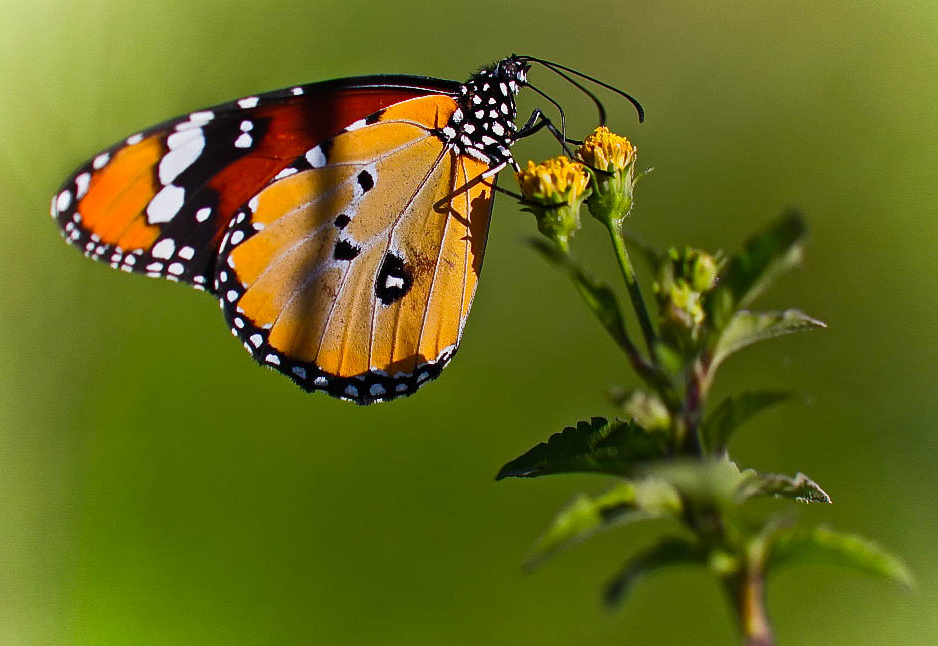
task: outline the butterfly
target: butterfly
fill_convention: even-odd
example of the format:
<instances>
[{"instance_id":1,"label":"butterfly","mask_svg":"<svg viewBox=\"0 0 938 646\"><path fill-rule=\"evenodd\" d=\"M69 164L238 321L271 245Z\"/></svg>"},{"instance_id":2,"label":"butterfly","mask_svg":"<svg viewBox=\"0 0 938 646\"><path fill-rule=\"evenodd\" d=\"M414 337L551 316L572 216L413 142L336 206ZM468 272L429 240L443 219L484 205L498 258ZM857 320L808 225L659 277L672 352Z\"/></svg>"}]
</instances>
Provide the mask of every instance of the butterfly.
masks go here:
<instances>
[{"instance_id":1,"label":"butterfly","mask_svg":"<svg viewBox=\"0 0 938 646\"><path fill-rule=\"evenodd\" d=\"M509 150L516 141L545 127L564 138L539 109L519 128L515 99L533 62L540 62L583 89L560 70L599 82L563 66L531 57L512 55L480 70L463 83L417 76L389 75L348 78L303 85L244 98L174 118L130 136L93 157L67 179L52 199L51 212L67 242L116 269L187 283L216 297L231 331L256 361L280 372L305 389L366 405L408 395L439 375L458 349L480 273L499 170L518 166Z\"/></svg>"}]
</instances>

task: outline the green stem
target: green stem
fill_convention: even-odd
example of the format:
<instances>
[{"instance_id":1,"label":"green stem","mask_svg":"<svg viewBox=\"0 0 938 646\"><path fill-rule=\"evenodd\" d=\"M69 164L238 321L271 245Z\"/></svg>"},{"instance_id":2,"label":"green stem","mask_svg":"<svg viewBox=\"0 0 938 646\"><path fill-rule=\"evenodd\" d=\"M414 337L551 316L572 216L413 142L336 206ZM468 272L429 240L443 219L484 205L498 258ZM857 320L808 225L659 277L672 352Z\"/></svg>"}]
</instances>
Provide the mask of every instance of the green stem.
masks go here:
<instances>
[{"instance_id":1,"label":"green stem","mask_svg":"<svg viewBox=\"0 0 938 646\"><path fill-rule=\"evenodd\" d=\"M620 231L617 223L610 219L605 221L605 223L609 232L619 265L627 286L629 295L636 313L652 362L658 364L655 351L656 335L646 307Z\"/></svg>"},{"instance_id":2,"label":"green stem","mask_svg":"<svg viewBox=\"0 0 938 646\"><path fill-rule=\"evenodd\" d=\"M773 646L775 641L765 608L765 599L764 576L762 572L747 567L743 572L726 582L728 593L734 606L740 631L744 646Z\"/></svg>"}]
</instances>

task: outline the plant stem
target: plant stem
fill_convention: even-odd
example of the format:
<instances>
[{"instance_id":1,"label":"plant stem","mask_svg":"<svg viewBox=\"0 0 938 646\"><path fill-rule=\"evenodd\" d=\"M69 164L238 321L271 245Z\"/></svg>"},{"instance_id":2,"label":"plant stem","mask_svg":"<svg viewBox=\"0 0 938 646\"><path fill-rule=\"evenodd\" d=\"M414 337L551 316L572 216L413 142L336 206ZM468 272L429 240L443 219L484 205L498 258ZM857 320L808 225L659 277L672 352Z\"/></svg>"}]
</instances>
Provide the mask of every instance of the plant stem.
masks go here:
<instances>
[{"instance_id":1,"label":"plant stem","mask_svg":"<svg viewBox=\"0 0 938 646\"><path fill-rule=\"evenodd\" d=\"M616 222L611 219L604 221L609 232L619 265L627 286L629 295L636 313L652 362L658 365L655 350L656 335L633 270L623 238Z\"/></svg>"},{"instance_id":2,"label":"plant stem","mask_svg":"<svg viewBox=\"0 0 938 646\"><path fill-rule=\"evenodd\" d=\"M735 586L730 595L734 602L742 638L745 646L773 646L775 642L765 609L765 601L764 578L762 571L748 567L729 584Z\"/></svg>"}]
</instances>

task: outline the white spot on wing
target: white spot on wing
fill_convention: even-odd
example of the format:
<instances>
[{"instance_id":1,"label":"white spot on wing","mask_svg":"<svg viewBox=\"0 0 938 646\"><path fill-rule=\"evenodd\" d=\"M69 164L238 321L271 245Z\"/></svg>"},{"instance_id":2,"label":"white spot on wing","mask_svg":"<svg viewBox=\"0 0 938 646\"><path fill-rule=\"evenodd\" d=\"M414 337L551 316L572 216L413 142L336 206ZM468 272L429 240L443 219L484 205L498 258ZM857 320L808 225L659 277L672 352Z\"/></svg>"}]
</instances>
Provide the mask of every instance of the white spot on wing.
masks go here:
<instances>
[{"instance_id":1,"label":"white spot on wing","mask_svg":"<svg viewBox=\"0 0 938 646\"><path fill-rule=\"evenodd\" d=\"M185 246L180 249L178 253L179 257L185 260L191 260L194 255L194 248L190 246Z\"/></svg>"},{"instance_id":2,"label":"white spot on wing","mask_svg":"<svg viewBox=\"0 0 938 646\"><path fill-rule=\"evenodd\" d=\"M92 165L95 170L98 170L102 168L107 164L110 159L110 153L103 153L94 158Z\"/></svg>"},{"instance_id":3,"label":"white spot on wing","mask_svg":"<svg viewBox=\"0 0 938 646\"><path fill-rule=\"evenodd\" d=\"M76 198L81 199L87 192L90 182L90 173L86 172L76 177L75 181L77 189Z\"/></svg>"},{"instance_id":4,"label":"white spot on wing","mask_svg":"<svg viewBox=\"0 0 938 646\"><path fill-rule=\"evenodd\" d=\"M178 262L174 262L168 266L168 273L176 275L181 275L184 271L184 266Z\"/></svg>"},{"instance_id":5,"label":"white spot on wing","mask_svg":"<svg viewBox=\"0 0 938 646\"><path fill-rule=\"evenodd\" d=\"M237 138L234 144L236 148L248 148L252 145L253 139L248 133L244 132Z\"/></svg>"},{"instance_id":6,"label":"white spot on wing","mask_svg":"<svg viewBox=\"0 0 938 646\"><path fill-rule=\"evenodd\" d=\"M348 131L354 131L366 127L367 123L365 119L359 119L346 127L345 130Z\"/></svg>"},{"instance_id":7,"label":"white spot on wing","mask_svg":"<svg viewBox=\"0 0 938 646\"><path fill-rule=\"evenodd\" d=\"M208 219L211 214L211 207L205 207L198 210L195 215L197 222L204 222Z\"/></svg>"},{"instance_id":8,"label":"white spot on wing","mask_svg":"<svg viewBox=\"0 0 938 646\"><path fill-rule=\"evenodd\" d=\"M167 145L170 150L161 160L159 166L159 180L164 186L171 183L199 157L204 148L205 140L201 127L190 130L172 133L167 139Z\"/></svg>"},{"instance_id":9,"label":"white spot on wing","mask_svg":"<svg viewBox=\"0 0 938 646\"><path fill-rule=\"evenodd\" d=\"M281 179L296 173L298 169L291 167L285 168L276 175L274 179Z\"/></svg>"},{"instance_id":10,"label":"white spot on wing","mask_svg":"<svg viewBox=\"0 0 938 646\"><path fill-rule=\"evenodd\" d=\"M320 146L316 146L308 151L306 154L306 158L309 164L314 168L320 168L326 165L327 161L325 156Z\"/></svg>"},{"instance_id":11,"label":"white spot on wing","mask_svg":"<svg viewBox=\"0 0 938 646\"><path fill-rule=\"evenodd\" d=\"M194 112L189 115L189 119L192 123L200 125L204 125L210 121L214 118L214 113L211 111L200 111L198 112Z\"/></svg>"},{"instance_id":12,"label":"white spot on wing","mask_svg":"<svg viewBox=\"0 0 938 646\"><path fill-rule=\"evenodd\" d=\"M171 258L175 250L175 244L173 240L168 238L159 241L151 250L151 255L155 258L167 259Z\"/></svg>"},{"instance_id":13,"label":"white spot on wing","mask_svg":"<svg viewBox=\"0 0 938 646\"><path fill-rule=\"evenodd\" d=\"M70 205L72 200L72 196L71 191L67 190L63 190L58 196L56 202L56 208L59 213L63 212L68 209Z\"/></svg>"},{"instance_id":14,"label":"white spot on wing","mask_svg":"<svg viewBox=\"0 0 938 646\"><path fill-rule=\"evenodd\" d=\"M150 224L168 222L174 218L184 203L185 195L185 189L170 184L163 187L160 192L156 194L147 207L147 218Z\"/></svg>"},{"instance_id":15,"label":"white spot on wing","mask_svg":"<svg viewBox=\"0 0 938 646\"><path fill-rule=\"evenodd\" d=\"M126 141L127 145L134 145L141 142L143 139L143 134L136 134L129 137Z\"/></svg>"},{"instance_id":16,"label":"white spot on wing","mask_svg":"<svg viewBox=\"0 0 938 646\"><path fill-rule=\"evenodd\" d=\"M238 100L238 106L244 109L248 109L256 107L258 103L258 97L254 96Z\"/></svg>"}]
</instances>

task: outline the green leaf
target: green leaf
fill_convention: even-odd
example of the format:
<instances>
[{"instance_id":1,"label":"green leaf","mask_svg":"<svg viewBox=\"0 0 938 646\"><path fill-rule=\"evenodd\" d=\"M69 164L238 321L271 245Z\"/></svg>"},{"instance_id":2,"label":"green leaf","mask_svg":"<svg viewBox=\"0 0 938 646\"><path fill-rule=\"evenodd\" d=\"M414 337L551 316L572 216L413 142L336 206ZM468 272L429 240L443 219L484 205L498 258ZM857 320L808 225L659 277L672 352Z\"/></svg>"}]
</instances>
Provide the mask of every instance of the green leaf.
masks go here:
<instances>
[{"instance_id":1,"label":"green leaf","mask_svg":"<svg viewBox=\"0 0 938 646\"><path fill-rule=\"evenodd\" d=\"M556 246L540 238L531 238L528 243L550 262L564 269L568 274L586 303L616 342L623 347L630 344L623 318L614 291L606 285L590 276L574 259L560 251Z\"/></svg>"},{"instance_id":2,"label":"green leaf","mask_svg":"<svg viewBox=\"0 0 938 646\"><path fill-rule=\"evenodd\" d=\"M770 406L783 402L791 398L793 394L789 392L753 391L725 398L707 417L702 427L702 440L705 448L711 452L718 452L723 450L738 427L753 416Z\"/></svg>"},{"instance_id":3,"label":"green leaf","mask_svg":"<svg viewBox=\"0 0 938 646\"><path fill-rule=\"evenodd\" d=\"M729 260L725 270L721 274L717 287L710 291L705 300L705 308L711 328L718 331L728 323L734 311L747 305L782 274L797 265L801 258L803 241L806 234L806 226L802 215L795 211L789 211L773 221L764 229L748 239L741 250Z\"/></svg>"},{"instance_id":4,"label":"green leaf","mask_svg":"<svg viewBox=\"0 0 938 646\"><path fill-rule=\"evenodd\" d=\"M646 430L653 431L663 431L670 428L671 416L665 404L657 394L639 389L626 392L614 392L610 394L612 400L622 411L626 415Z\"/></svg>"},{"instance_id":5,"label":"green leaf","mask_svg":"<svg viewBox=\"0 0 938 646\"><path fill-rule=\"evenodd\" d=\"M607 606L611 607L616 605L623 600L638 579L647 574L667 567L688 564L706 564L707 558L705 552L696 544L685 539L667 538L629 560L619 573L614 576L607 584L604 591L604 600Z\"/></svg>"},{"instance_id":6,"label":"green leaf","mask_svg":"<svg viewBox=\"0 0 938 646\"><path fill-rule=\"evenodd\" d=\"M724 459L687 459L670 459L665 462L656 462L640 469L643 474L664 480L677 490L684 499L702 503L718 505L724 507L734 505L739 501L739 488L749 480L742 474L734 462Z\"/></svg>"},{"instance_id":7,"label":"green leaf","mask_svg":"<svg viewBox=\"0 0 938 646\"><path fill-rule=\"evenodd\" d=\"M759 496L765 496L791 499L804 503L832 503L831 498L820 486L804 474L799 472L793 477L782 474L765 474L749 469L742 473L747 479L740 487L740 497L744 500Z\"/></svg>"},{"instance_id":8,"label":"green leaf","mask_svg":"<svg viewBox=\"0 0 938 646\"><path fill-rule=\"evenodd\" d=\"M600 417L593 417L589 422L579 421L576 427L567 427L562 432L552 435L546 443L541 443L517 458L504 465L496 476L496 480L508 477L533 477L552 474L576 472L596 472L617 475L628 475L636 465L663 457L667 451L667 439L665 434L660 432L649 432L633 422L618 420L610 422Z\"/></svg>"},{"instance_id":9,"label":"green leaf","mask_svg":"<svg viewBox=\"0 0 938 646\"><path fill-rule=\"evenodd\" d=\"M651 479L635 481L626 481L598 497L580 495L554 518L551 524L535 545L525 564L525 569L531 569L556 552L584 539L603 529L641 520L679 514L682 506L678 493L665 482Z\"/></svg>"},{"instance_id":10,"label":"green leaf","mask_svg":"<svg viewBox=\"0 0 938 646\"><path fill-rule=\"evenodd\" d=\"M913 577L903 562L870 540L855 535L840 533L824 527L814 528L791 528L777 532L769 547L769 554L767 563L768 567L796 564L809 563L841 565L863 573L888 579L910 588L914 586Z\"/></svg>"},{"instance_id":11,"label":"green leaf","mask_svg":"<svg viewBox=\"0 0 938 646\"><path fill-rule=\"evenodd\" d=\"M711 374L723 360L733 353L756 342L801 331L827 327L824 323L797 310L790 309L782 312L752 312L744 310L737 312L721 334L713 352L710 367Z\"/></svg>"}]
</instances>

